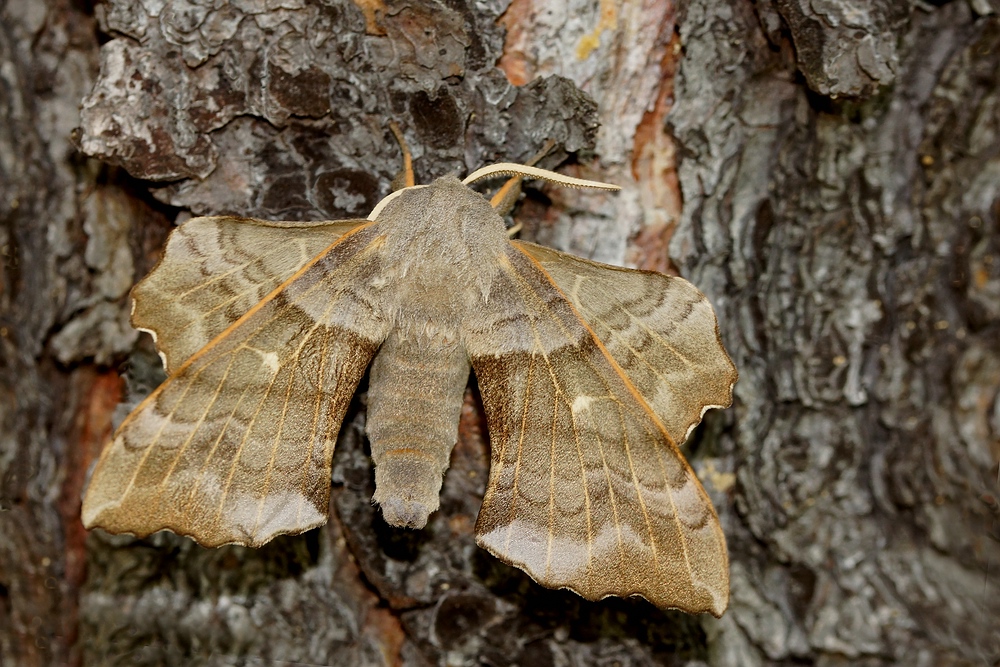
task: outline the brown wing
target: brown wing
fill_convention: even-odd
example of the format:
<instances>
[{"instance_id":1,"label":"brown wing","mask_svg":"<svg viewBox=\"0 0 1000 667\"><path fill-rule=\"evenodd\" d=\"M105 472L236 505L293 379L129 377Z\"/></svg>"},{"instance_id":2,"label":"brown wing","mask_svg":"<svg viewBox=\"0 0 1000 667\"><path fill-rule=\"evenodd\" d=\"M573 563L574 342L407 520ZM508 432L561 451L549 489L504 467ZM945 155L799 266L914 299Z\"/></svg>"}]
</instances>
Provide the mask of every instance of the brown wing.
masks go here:
<instances>
[{"instance_id":1,"label":"brown wing","mask_svg":"<svg viewBox=\"0 0 1000 667\"><path fill-rule=\"evenodd\" d=\"M492 451L490 477L476 529L478 543L501 559L524 570L544 586L569 588L589 599L640 594L658 606L721 615L729 602L728 561L724 537L710 501L661 421L631 381L537 262L511 246L500 259L500 270L481 309L469 318L463 335L480 386L488 420Z\"/></svg>"},{"instance_id":2,"label":"brown wing","mask_svg":"<svg viewBox=\"0 0 1000 667\"><path fill-rule=\"evenodd\" d=\"M514 245L537 261L591 329L663 424L677 444L682 444L709 408L726 408L732 403L732 389L737 379L736 369L722 345L714 312L707 298L686 280L651 272L626 269L593 262L530 243L514 241Z\"/></svg>"},{"instance_id":3,"label":"brown wing","mask_svg":"<svg viewBox=\"0 0 1000 667\"><path fill-rule=\"evenodd\" d=\"M346 408L370 358L388 331L388 323L370 295L369 279L379 271L381 239L370 225L347 234L194 355L128 416L100 458L83 503L84 525L143 536L165 528L191 537L207 547L230 543L257 547L281 533L297 533L327 522L332 449Z\"/></svg>"},{"instance_id":4,"label":"brown wing","mask_svg":"<svg viewBox=\"0 0 1000 667\"><path fill-rule=\"evenodd\" d=\"M160 262L149 275L133 288L132 325L153 335L168 372L172 372L191 356L342 235L367 221L351 220L332 222L277 222L235 217L219 216L194 218L182 224L171 233Z\"/></svg>"}]
</instances>

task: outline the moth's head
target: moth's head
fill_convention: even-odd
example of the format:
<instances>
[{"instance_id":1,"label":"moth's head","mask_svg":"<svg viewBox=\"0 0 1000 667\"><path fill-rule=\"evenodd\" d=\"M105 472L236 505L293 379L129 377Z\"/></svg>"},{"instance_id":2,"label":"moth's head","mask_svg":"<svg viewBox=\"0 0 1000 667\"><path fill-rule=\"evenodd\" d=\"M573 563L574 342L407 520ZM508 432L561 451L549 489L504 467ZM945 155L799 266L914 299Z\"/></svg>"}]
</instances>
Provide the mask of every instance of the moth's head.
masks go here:
<instances>
[{"instance_id":1,"label":"moth's head","mask_svg":"<svg viewBox=\"0 0 1000 667\"><path fill-rule=\"evenodd\" d=\"M501 233L506 238L505 226L502 218L495 210L486 197L459 181L455 176L447 175L435 180L429 188L432 192L428 208L428 214L460 232L463 238L472 243L482 242L486 240L479 238L484 232L491 238Z\"/></svg>"},{"instance_id":2,"label":"moth's head","mask_svg":"<svg viewBox=\"0 0 1000 667\"><path fill-rule=\"evenodd\" d=\"M389 195L378 204L369 217L385 227L386 231L402 242L419 244L431 239L438 248L450 243L472 249L491 247L507 238L503 220L484 196L465 185L454 176L450 175L439 178L428 185L405 188Z\"/></svg>"},{"instance_id":3,"label":"moth's head","mask_svg":"<svg viewBox=\"0 0 1000 667\"><path fill-rule=\"evenodd\" d=\"M475 203L471 208L472 217L482 222L487 218L503 223L491 204L480 194L477 199L472 196L478 194L467 186L478 181L499 176L507 176L515 179L530 178L537 178L567 187L580 188L590 188L612 191L621 189L616 185L565 176L561 174L532 166L512 163L499 163L478 169L461 181L450 175L439 178L433 184L411 186L392 193L379 202L368 217L368 220L381 220L384 211L390 210L396 212L405 208L416 209L432 199L441 203L443 208L455 208L467 203ZM418 195L412 193L423 190L428 190Z\"/></svg>"}]
</instances>

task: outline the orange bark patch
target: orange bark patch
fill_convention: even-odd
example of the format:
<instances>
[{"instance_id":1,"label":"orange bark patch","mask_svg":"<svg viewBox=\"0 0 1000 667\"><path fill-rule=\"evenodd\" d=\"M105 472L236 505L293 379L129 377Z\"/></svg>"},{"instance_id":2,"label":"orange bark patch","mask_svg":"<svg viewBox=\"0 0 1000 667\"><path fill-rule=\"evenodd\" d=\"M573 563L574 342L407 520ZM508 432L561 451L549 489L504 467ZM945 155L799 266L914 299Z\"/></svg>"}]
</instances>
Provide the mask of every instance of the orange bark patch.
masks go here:
<instances>
[{"instance_id":1,"label":"orange bark patch","mask_svg":"<svg viewBox=\"0 0 1000 667\"><path fill-rule=\"evenodd\" d=\"M367 640L377 647L386 665L395 666L402 666L402 647L406 636L398 618L385 608L371 606L365 620L363 633Z\"/></svg>"},{"instance_id":2,"label":"orange bark patch","mask_svg":"<svg viewBox=\"0 0 1000 667\"><path fill-rule=\"evenodd\" d=\"M505 74L509 82L516 86L524 85L533 78L534 74L533 64L526 52L527 34L527 27L531 25L531 19L534 9L532 0L513 0L504 13L499 17L498 22L506 28L506 33L503 52L497 65Z\"/></svg>"},{"instance_id":3,"label":"orange bark patch","mask_svg":"<svg viewBox=\"0 0 1000 667\"><path fill-rule=\"evenodd\" d=\"M977 267L973 273L975 287L980 290L986 286L990 279L990 272L984 267Z\"/></svg>"},{"instance_id":4,"label":"orange bark patch","mask_svg":"<svg viewBox=\"0 0 1000 667\"><path fill-rule=\"evenodd\" d=\"M86 532L80 519L81 498L88 469L112 434L112 414L122 399L122 380L116 371L96 372L86 368L76 375L76 395L86 397L79 407L75 417L76 440L67 448L67 475L62 486L59 505L66 529L66 577L71 586L78 587L85 579L85 544Z\"/></svg>"},{"instance_id":5,"label":"orange bark patch","mask_svg":"<svg viewBox=\"0 0 1000 667\"><path fill-rule=\"evenodd\" d=\"M385 29L380 25L379 20L386 14L386 8L383 0L353 0L354 4L362 11L366 22L366 33L370 35L383 36L387 34Z\"/></svg>"},{"instance_id":6,"label":"orange bark patch","mask_svg":"<svg viewBox=\"0 0 1000 667\"><path fill-rule=\"evenodd\" d=\"M655 224L644 227L634 239L631 246L633 246L629 260L638 269L654 271L675 276L680 274L669 258L668 248L671 237L675 228L674 224Z\"/></svg>"},{"instance_id":7,"label":"orange bark patch","mask_svg":"<svg viewBox=\"0 0 1000 667\"><path fill-rule=\"evenodd\" d=\"M112 434L112 414L122 398L122 381L116 371L97 372L94 368L83 368L72 377L73 395L84 397L75 413L73 430L76 437L69 443L66 453L67 460L63 468L67 473L62 485L58 503L65 534L65 581L70 589L61 598L62 633L67 646L74 646L78 636L78 591L86 577L86 532L80 518L81 498L88 469ZM79 662L75 657L73 663Z\"/></svg>"},{"instance_id":8,"label":"orange bark patch","mask_svg":"<svg viewBox=\"0 0 1000 667\"><path fill-rule=\"evenodd\" d=\"M665 129L665 119L673 105L674 79L681 50L679 37L673 33L660 63L661 76L655 104L644 115L636 130L632 162L633 177L642 185L641 194L644 209L655 213L648 225L634 240L632 256L628 259L638 268L676 275L676 269L669 260L667 248L682 209L682 200L676 168L675 142ZM661 29L673 32L673 21L668 19Z\"/></svg>"},{"instance_id":9,"label":"orange bark patch","mask_svg":"<svg viewBox=\"0 0 1000 667\"><path fill-rule=\"evenodd\" d=\"M463 400L463 405L459 422L459 435L458 442L462 447L461 456L471 458L477 462L470 466L470 470L475 471L488 462L480 460L486 448L486 435L484 417L481 405L475 393L467 388Z\"/></svg>"},{"instance_id":10,"label":"orange bark patch","mask_svg":"<svg viewBox=\"0 0 1000 667\"><path fill-rule=\"evenodd\" d=\"M490 457L486 424L481 401L477 392L467 388L464 396L464 400L459 422L458 439L452 453L448 484L450 494L464 499L461 505L461 510L455 508L448 518L448 529L454 537L472 536L479 507L489 473Z\"/></svg>"},{"instance_id":11,"label":"orange bark patch","mask_svg":"<svg viewBox=\"0 0 1000 667\"><path fill-rule=\"evenodd\" d=\"M383 664L393 667L402 667L402 647L406 637L398 618L390 609L380 607L380 599L363 581L362 570L347 545L344 528L335 508L335 497L339 490L334 489L330 506L330 520L326 528L330 547L337 566L334 575L338 592L349 598L349 604L356 609L363 609L362 634L361 643L367 647L376 649L383 658ZM401 606L412 606L417 601L407 598L402 598L394 601L405 603Z\"/></svg>"}]
</instances>

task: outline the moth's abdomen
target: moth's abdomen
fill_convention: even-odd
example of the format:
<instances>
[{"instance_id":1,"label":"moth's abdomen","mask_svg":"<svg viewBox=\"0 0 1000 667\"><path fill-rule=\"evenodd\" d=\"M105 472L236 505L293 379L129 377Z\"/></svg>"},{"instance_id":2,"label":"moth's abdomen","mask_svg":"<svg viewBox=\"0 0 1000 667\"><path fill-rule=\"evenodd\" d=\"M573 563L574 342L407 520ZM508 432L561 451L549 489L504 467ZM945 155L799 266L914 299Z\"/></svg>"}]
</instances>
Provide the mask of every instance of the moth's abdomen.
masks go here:
<instances>
[{"instance_id":1,"label":"moth's abdomen","mask_svg":"<svg viewBox=\"0 0 1000 667\"><path fill-rule=\"evenodd\" d=\"M383 344L372 363L368 396L368 418L367 429L375 469L376 491L373 499L381 507L386 523L400 527L421 528L426 524L429 514L438 508L441 483L457 438L458 422L470 368L466 353L460 345L441 345L439 341L426 340L424 335L407 337L394 332Z\"/></svg>"}]
</instances>

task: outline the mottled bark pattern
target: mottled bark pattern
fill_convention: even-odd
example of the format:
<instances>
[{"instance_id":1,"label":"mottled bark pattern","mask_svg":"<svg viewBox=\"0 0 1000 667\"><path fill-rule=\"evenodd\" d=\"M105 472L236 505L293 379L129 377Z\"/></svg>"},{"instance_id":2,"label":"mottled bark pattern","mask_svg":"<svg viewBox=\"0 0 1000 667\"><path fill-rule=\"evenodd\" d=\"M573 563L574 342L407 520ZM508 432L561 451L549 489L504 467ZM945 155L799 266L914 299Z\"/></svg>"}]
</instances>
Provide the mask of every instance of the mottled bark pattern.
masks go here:
<instances>
[{"instance_id":1,"label":"mottled bark pattern","mask_svg":"<svg viewBox=\"0 0 1000 667\"><path fill-rule=\"evenodd\" d=\"M80 145L84 152L123 166L133 175L152 180L181 180L156 191L158 198L200 213L249 213L265 218L339 218L366 214L389 190L389 183L399 168L398 151L385 123L392 117L404 128L413 146L418 180L423 183L450 172L465 172L470 157L476 166L504 158L524 162L549 138L559 143L553 158L591 146L596 129L591 102L567 81L555 77L520 88L513 87L494 66L503 36L495 22L502 0L486 2L478 15L460 2L405 0L384 5L380 1L282 2L279 9L266 2L214 3L175 2L137 6L132 0L112 0L97 7L102 27L117 37L101 49L101 77L82 105Z\"/></svg>"},{"instance_id":2,"label":"mottled bark pattern","mask_svg":"<svg viewBox=\"0 0 1000 667\"><path fill-rule=\"evenodd\" d=\"M0 664L248 664L286 659L317 664L462 664L985 665L999 660L1000 385L1000 6L996 0L946 1L663 0L359 1L98 2L95 17L65 0L9 0L0 7ZM85 473L108 437L125 367L130 405L159 382L151 342L128 328L127 289L155 263L174 212L155 200L199 212L311 219L365 215L400 167L386 121L399 121L414 147L420 181L502 159L525 159L552 137L567 151L595 148L600 176L624 185L621 195L533 197L522 210L527 236L607 262L638 255L659 268L672 265L660 248L669 240L671 263L711 298L741 375L733 408L694 432L691 458L722 518L732 561L732 606L721 620L658 612L642 601L584 602L570 593L545 591L475 547L472 532L490 456L475 387L468 394L440 508L423 532L389 529L370 504L372 475L364 441L363 395L350 406L334 460L331 524L305 535L279 538L257 551L232 546L208 551L166 532L145 540L84 533L77 517ZM148 189L72 150L71 132L83 152L165 184Z\"/></svg>"},{"instance_id":3,"label":"mottled bark pattern","mask_svg":"<svg viewBox=\"0 0 1000 667\"><path fill-rule=\"evenodd\" d=\"M840 655L855 664L994 664L1000 657L1000 613L998 467L1000 456L1000 220L1000 114L1000 25L995 14L977 17L967 2L909 8L885 49L899 49L893 85L862 99L818 97L796 82L789 62L809 60L816 40L789 19L791 43L777 31L769 35L748 2L691 0L678 21L686 51L678 72L676 104L668 119L684 157L678 170L685 207L670 254L720 309L723 335L741 373L731 429L721 443L736 464L737 481L728 534L733 556L733 603L714 651L716 664L743 665ZM873 33L824 30L822 17L811 17L828 50L862 50ZM841 74L841 92L862 93L872 84L861 72ZM897 3L871 2L869 15L889 12ZM808 83L824 93L819 72L805 71ZM783 14L810 3L776 2Z\"/></svg>"}]
</instances>

